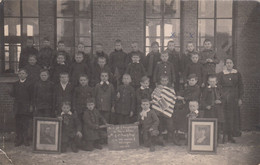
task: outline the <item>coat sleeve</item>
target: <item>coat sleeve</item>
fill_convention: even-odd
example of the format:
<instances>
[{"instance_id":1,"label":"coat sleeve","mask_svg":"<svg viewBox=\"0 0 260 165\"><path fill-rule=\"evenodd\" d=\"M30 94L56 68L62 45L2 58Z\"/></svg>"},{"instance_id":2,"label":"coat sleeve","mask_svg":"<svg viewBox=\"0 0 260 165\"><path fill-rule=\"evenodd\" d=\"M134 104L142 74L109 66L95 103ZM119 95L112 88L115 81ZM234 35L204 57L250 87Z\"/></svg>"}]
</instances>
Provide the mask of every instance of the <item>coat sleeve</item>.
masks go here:
<instances>
[{"instance_id":1,"label":"coat sleeve","mask_svg":"<svg viewBox=\"0 0 260 165\"><path fill-rule=\"evenodd\" d=\"M91 118L89 113L84 113L84 119L87 119L83 121L85 121L87 126L92 129L98 129L99 127L100 126L96 124L91 122L90 118Z\"/></svg>"},{"instance_id":2,"label":"coat sleeve","mask_svg":"<svg viewBox=\"0 0 260 165\"><path fill-rule=\"evenodd\" d=\"M201 110L205 110L207 106L209 106L206 101L206 100L208 96L207 93L208 95L208 90L206 89L204 89L202 94L201 101L201 106L199 106L203 109Z\"/></svg>"},{"instance_id":3,"label":"coat sleeve","mask_svg":"<svg viewBox=\"0 0 260 165\"><path fill-rule=\"evenodd\" d=\"M213 62L216 64L218 64L220 61L218 57L217 58L217 54L218 53L214 52Z\"/></svg>"},{"instance_id":4,"label":"coat sleeve","mask_svg":"<svg viewBox=\"0 0 260 165\"><path fill-rule=\"evenodd\" d=\"M175 82L176 80L176 76L178 75L175 75L175 70L173 64L171 64L171 70L172 82ZM179 73L178 72L178 74L179 74Z\"/></svg>"},{"instance_id":5,"label":"coat sleeve","mask_svg":"<svg viewBox=\"0 0 260 165\"><path fill-rule=\"evenodd\" d=\"M103 124L107 124L107 122L103 116L97 111L97 112L99 119Z\"/></svg>"},{"instance_id":6,"label":"coat sleeve","mask_svg":"<svg viewBox=\"0 0 260 165\"><path fill-rule=\"evenodd\" d=\"M155 112L153 111L151 115L152 115L152 117L153 123L151 127L153 130L157 130L159 125L159 119Z\"/></svg>"}]
</instances>

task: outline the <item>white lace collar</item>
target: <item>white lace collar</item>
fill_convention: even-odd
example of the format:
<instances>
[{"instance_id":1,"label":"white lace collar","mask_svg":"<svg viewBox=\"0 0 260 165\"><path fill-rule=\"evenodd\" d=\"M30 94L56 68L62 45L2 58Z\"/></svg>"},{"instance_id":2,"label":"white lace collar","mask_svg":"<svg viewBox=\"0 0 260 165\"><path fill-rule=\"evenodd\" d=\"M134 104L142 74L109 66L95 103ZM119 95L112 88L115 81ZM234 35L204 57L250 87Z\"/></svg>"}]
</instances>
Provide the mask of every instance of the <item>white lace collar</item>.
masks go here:
<instances>
[{"instance_id":1,"label":"white lace collar","mask_svg":"<svg viewBox=\"0 0 260 165\"><path fill-rule=\"evenodd\" d=\"M237 70L235 69L231 69L233 70L229 71L226 69L222 71L224 72L222 73L226 74L237 73Z\"/></svg>"}]
</instances>

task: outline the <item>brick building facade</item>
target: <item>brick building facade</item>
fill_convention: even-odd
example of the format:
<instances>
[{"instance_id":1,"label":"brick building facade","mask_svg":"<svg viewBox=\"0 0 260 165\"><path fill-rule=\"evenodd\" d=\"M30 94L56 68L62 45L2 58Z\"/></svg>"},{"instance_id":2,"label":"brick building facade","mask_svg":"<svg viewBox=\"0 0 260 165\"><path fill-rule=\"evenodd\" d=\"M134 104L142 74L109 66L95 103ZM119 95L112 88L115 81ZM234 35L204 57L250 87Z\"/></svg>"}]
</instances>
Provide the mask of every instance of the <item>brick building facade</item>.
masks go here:
<instances>
[{"instance_id":1,"label":"brick building facade","mask_svg":"<svg viewBox=\"0 0 260 165\"><path fill-rule=\"evenodd\" d=\"M259 54L260 50L260 3L252 1L233 1L233 15L232 19L233 25L232 31L233 37L233 54L237 68L242 74L245 87L244 103L241 111L242 129L254 129L254 126L260 123L260 75L257 70L260 70L260 58ZM130 53L130 45L132 41L138 41L141 50L145 51L145 12L146 2L143 0L92 0L92 19L91 23L92 31L92 45L101 42L104 46L104 52L110 53L113 49L114 41L120 38L123 42L123 50ZM198 30L198 1L181 1L180 8L181 8L180 17L180 51L184 53L184 45L189 41L197 42ZM56 33L56 16L56 0L39 0L39 43L43 42L44 37L48 36L54 48L57 42ZM0 105L1 111L0 115L1 119L0 130L3 129L4 124L7 130L12 130L14 127L12 112L12 99L8 94L8 89L14 80L13 75L5 74L1 69L0 88ZM0 29L4 31L3 24L4 16L0 14ZM3 56L4 52L3 44L0 44L0 55ZM0 6L0 13L3 13L3 6ZM5 38L1 37L0 42L3 43ZM3 119L5 115L5 125ZM0 61L3 61L2 56Z\"/></svg>"}]
</instances>

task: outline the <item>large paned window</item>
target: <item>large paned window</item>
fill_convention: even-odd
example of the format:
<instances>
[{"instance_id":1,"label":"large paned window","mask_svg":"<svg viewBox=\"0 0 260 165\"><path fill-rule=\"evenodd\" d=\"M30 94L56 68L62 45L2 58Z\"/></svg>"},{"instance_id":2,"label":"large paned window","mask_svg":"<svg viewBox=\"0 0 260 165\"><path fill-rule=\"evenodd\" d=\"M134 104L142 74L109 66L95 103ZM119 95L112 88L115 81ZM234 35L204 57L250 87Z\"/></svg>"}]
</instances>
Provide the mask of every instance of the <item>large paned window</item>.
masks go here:
<instances>
[{"instance_id":1,"label":"large paned window","mask_svg":"<svg viewBox=\"0 0 260 165\"><path fill-rule=\"evenodd\" d=\"M202 50L203 43L205 39L206 38L211 40L215 50L217 51L217 56L221 59L221 63L217 66L217 72L221 71L224 64L223 63L224 58L228 56L232 56L232 33L233 1L231 0L215 0L217 1L209 0L199 0L198 3L198 36L197 41L198 49Z\"/></svg>"},{"instance_id":2,"label":"large paned window","mask_svg":"<svg viewBox=\"0 0 260 165\"><path fill-rule=\"evenodd\" d=\"M0 33L4 35L4 43L0 43L4 45L4 57L2 62L3 68L3 72L10 73L16 73L18 70L18 65L20 56L21 48L26 46L26 41L28 37L33 37L35 46L37 49L39 46L39 23L38 4L38 0L8 0L1 2L4 3L4 33Z\"/></svg>"},{"instance_id":3,"label":"large paned window","mask_svg":"<svg viewBox=\"0 0 260 165\"><path fill-rule=\"evenodd\" d=\"M161 51L162 50L164 50L167 46L168 41L172 40L174 41L177 48L181 47L180 46L180 0L146 0L145 9L145 50L146 54L150 52L151 50L151 43L155 41L159 43Z\"/></svg>"},{"instance_id":4,"label":"large paned window","mask_svg":"<svg viewBox=\"0 0 260 165\"><path fill-rule=\"evenodd\" d=\"M92 4L91 0L57 0L57 42L61 40L65 42L65 45L69 53L74 54L75 51L77 51L76 48L79 43L83 43L85 46L85 51L87 52L91 52L92 42L92 30L91 26L92 22Z\"/></svg>"}]
</instances>

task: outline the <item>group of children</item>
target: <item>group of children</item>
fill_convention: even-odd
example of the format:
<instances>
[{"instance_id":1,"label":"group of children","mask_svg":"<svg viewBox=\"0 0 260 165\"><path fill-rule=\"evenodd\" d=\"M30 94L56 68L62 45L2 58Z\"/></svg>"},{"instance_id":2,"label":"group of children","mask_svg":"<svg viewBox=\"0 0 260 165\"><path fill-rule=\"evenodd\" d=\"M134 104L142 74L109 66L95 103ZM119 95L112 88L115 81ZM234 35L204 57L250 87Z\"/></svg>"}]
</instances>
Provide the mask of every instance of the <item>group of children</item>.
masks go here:
<instances>
[{"instance_id":1,"label":"group of children","mask_svg":"<svg viewBox=\"0 0 260 165\"><path fill-rule=\"evenodd\" d=\"M56 117L62 120L62 152L66 152L67 147L71 146L72 151L77 152L79 147L84 150L91 151L95 148L101 149L106 140L105 128L111 124L126 124L135 123L140 125L140 132L144 145L150 147L150 151L154 151L154 145L157 144L165 145L164 140L180 145L178 136L178 132L187 132L188 119L200 117L213 118L219 118L220 128L223 122L223 113L221 109L221 93L217 86L217 78L215 74L215 69L216 65L219 61L214 50L212 50L211 41L206 39L204 43L204 50L200 52L196 52L192 42L187 43L187 52L182 56L175 50L173 41L169 41L167 50L159 53L159 45L157 42L151 43L152 51L145 56L138 48L138 44L134 41L131 46L133 50L127 54L122 49L122 44L120 40L115 40L115 49L109 56L103 52L102 44L96 44L96 53L92 56L85 53L83 44L78 44L78 52L72 57L64 49L64 42L59 42L57 51L51 50L49 41L46 37L44 41L44 47L39 52L31 51L31 54L25 51L21 53L22 62L18 73L19 80L15 83L11 94L15 99L14 105L16 125L16 132L17 136L15 146L28 145L30 137L28 129L33 116L42 117ZM165 87L176 90L176 102L172 117L167 117L152 108L154 91ZM184 89L182 89L180 84L182 77L184 81ZM27 62L23 60L27 57Z\"/></svg>"}]
</instances>

